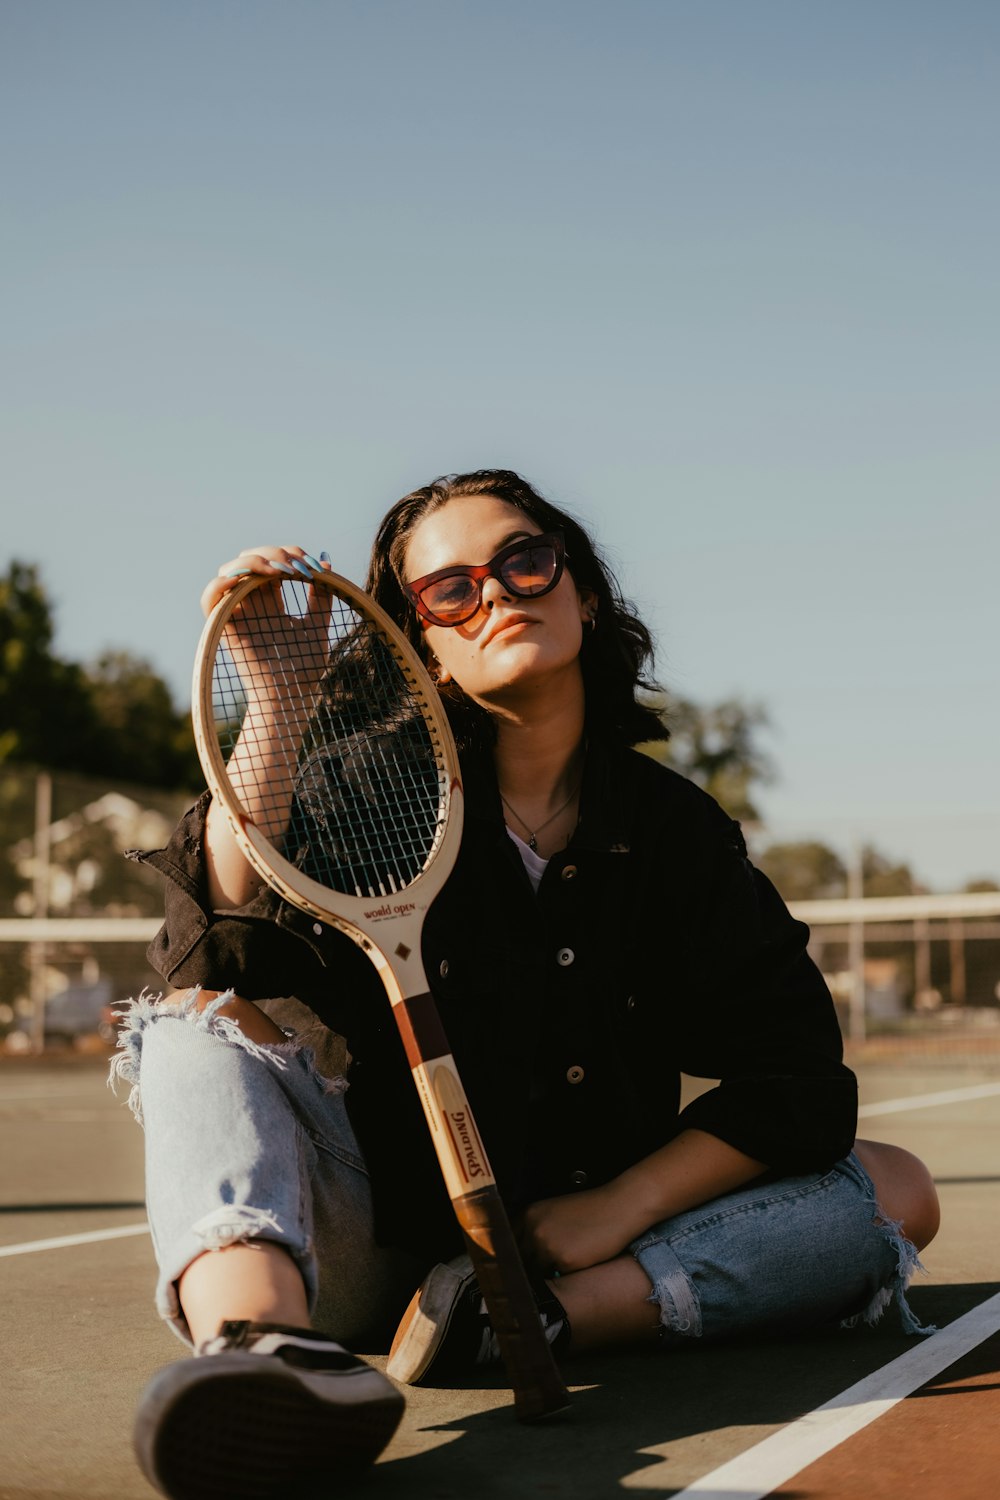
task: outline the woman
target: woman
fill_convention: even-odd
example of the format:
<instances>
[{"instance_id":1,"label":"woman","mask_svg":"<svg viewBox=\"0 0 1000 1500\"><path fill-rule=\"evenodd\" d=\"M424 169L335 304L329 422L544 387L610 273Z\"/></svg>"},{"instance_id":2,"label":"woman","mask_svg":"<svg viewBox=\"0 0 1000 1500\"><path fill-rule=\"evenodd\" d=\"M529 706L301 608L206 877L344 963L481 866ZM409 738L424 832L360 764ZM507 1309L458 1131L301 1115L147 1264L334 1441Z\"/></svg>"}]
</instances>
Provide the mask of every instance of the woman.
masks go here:
<instances>
[{"instance_id":1,"label":"woman","mask_svg":"<svg viewBox=\"0 0 1000 1500\"><path fill-rule=\"evenodd\" d=\"M461 749L467 812L458 864L424 924L423 960L500 1186L538 1288L539 1314L559 1357L612 1345L661 1344L875 1317L896 1293L905 1327L916 1332L904 1285L937 1226L936 1194L924 1166L900 1149L855 1140L856 1098L827 989L805 952L806 932L748 860L739 828L699 789L629 747L666 734L640 695L652 646L580 527L509 470L488 470L441 479L394 505L376 539L367 587L421 649L448 707ZM270 1463L284 1477L374 1459L399 1420L397 1388L333 1341L384 1349L398 1323L388 1370L403 1382L438 1377L496 1358L495 1343L447 1201L379 978L350 940L293 910L259 882L207 794L185 818L167 850L138 856L167 875L167 918L150 956L173 986L194 990L179 1006L138 1002L124 1036L120 1069L140 1084L147 1136L149 1210L161 1271L157 1303L178 1334L213 1358L171 1366L152 1383L140 1409L138 1446L147 1473L173 1496L214 1478L197 1424L230 1430L225 1475L233 1484L232 1457L257 1484ZM255 1003L290 994L345 1039L352 1058L346 1082L321 1078L299 1036L290 1037ZM321 565L297 547L259 547L224 565L202 595L206 612L248 572L277 580ZM266 766L268 723L278 704L256 704L252 765ZM679 1112L679 1072L722 1081Z\"/></svg>"}]
</instances>

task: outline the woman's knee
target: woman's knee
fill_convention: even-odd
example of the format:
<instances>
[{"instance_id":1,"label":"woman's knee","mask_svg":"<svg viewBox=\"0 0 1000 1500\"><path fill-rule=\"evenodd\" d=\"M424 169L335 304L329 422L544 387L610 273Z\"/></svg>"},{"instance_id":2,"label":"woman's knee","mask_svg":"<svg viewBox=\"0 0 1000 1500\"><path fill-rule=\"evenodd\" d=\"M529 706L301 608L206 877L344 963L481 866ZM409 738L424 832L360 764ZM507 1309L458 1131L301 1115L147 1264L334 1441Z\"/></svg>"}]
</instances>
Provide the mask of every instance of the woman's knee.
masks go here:
<instances>
[{"instance_id":1,"label":"woman's knee","mask_svg":"<svg viewBox=\"0 0 1000 1500\"><path fill-rule=\"evenodd\" d=\"M936 1236L940 1221L940 1206L934 1181L927 1167L918 1157L900 1147L878 1142L860 1140L855 1143L855 1152L874 1183L878 1203L887 1217L900 1223L906 1235L920 1251Z\"/></svg>"}]
</instances>

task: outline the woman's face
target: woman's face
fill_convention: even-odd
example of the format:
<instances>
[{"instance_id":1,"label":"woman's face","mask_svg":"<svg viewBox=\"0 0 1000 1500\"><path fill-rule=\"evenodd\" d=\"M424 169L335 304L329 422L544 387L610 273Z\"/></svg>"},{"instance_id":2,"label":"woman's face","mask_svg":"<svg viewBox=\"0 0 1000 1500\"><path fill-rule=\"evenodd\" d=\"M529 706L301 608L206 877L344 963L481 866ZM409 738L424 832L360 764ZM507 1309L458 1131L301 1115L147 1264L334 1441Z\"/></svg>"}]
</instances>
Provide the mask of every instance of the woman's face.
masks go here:
<instances>
[{"instance_id":1,"label":"woman's face","mask_svg":"<svg viewBox=\"0 0 1000 1500\"><path fill-rule=\"evenodd\" d=\"M507 700L526 689L536 690L568 672L579 676L579 654L584 622L591 613L590 599L580 594L567 566L554 590L537 598L520 599L507 592L501 580L488 577L483 584L481 609L466 624L453 628L424 624L429 653L438 661L440 681L455 680L467 695L486 704ZM526 513L493 495L456 497L422 519L412 531L405 553L404 575L408 581L449 566L486 564L506 543L543 531Z\"/></svg>"}]
</instances>

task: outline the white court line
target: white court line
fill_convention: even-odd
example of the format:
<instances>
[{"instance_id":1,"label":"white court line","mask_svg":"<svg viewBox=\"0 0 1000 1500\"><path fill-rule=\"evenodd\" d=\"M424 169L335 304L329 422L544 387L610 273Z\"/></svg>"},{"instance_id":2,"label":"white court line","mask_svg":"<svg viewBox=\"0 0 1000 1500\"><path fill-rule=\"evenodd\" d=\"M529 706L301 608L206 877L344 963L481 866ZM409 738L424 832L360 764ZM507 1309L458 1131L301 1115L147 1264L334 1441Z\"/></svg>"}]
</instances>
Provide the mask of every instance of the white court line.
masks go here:
<instances>
[{"instance_id":1,"label":"white court line","mask_svg":"<svg viewBox=\"0 0 1000 1500\"><path fill-rule=\"evenodd\" d=\"M150 1228L146 1222L126 1226L62 1236L0 1247L0 1258L28 1253L97 1242L148 1233Z\"/></svg>"},{"instance_id":2,"label":"white court line","mask_svg":"<svg viewBox=\"0 0 1000 1500\"><path fill-rule=\"evenodd\" d=\"M996 1294L901 1356L818 1407L675 1494L672 1500L763 1500L777 1488L872 1422L1000 1329L1000 1294Z\"/></svg>"},{"instance_id":3,"label":"white court line","mask_svg":"<svg viewBox=\"0 0 1000 1500\"><path fill-rule=\"evenodd\" d=\"M863 1106L858 1111L859 1118L899 1112L974 1099L1000 1095L1000 1082L968 1086L961 1088L887 1100Z\"/></svg>"}]
</instances>

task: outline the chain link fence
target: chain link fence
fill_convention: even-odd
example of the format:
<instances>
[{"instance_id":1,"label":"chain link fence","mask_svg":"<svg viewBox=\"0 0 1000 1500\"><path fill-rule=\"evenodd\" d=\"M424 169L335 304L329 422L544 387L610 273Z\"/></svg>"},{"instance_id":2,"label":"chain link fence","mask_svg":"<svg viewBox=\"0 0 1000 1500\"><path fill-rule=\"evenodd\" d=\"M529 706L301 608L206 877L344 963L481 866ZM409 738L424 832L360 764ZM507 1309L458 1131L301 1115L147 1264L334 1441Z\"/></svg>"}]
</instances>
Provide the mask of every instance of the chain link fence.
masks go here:
<instances>
[{"instance_id":1,"label":"chain link fence","mask_svg":"<svg viewBox=\"0 0 1000 1500\"><path fill-rule=\"evenodd\" d=\"M147 988L156 993L165 987L144 957L162 911L162 882L153 872L124 858L127 847L161 847L192 797L82 776L0 766L0 1051L29 1052L48 1047L100 1048L112 1040L114 1006ZM829 982L846 1036L859 1045L881 1037L920 1038L930 1052L1000 1043L1000 893L962 896L792 903L792 910L811 925L811 953Z\"/></svg>"},{"instance_id":2,"label":"chain link fence","mask_svg":"<svg viewBox=\"0 0 1000 1500\"><path fill-rule=\"evenodd\" d=\"M145 961L145 946L157 927L162 905L162 881L150 871L124 858L127 847L161 847L192 795L164 792L73 774L0 766L0 1042L5 1052L39 1051L48 1046L100 1047L111 1037L113 1005L145 988L162 989L162 983Z\"/></svg>"}]
</instances>

